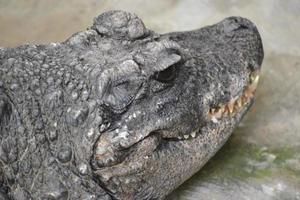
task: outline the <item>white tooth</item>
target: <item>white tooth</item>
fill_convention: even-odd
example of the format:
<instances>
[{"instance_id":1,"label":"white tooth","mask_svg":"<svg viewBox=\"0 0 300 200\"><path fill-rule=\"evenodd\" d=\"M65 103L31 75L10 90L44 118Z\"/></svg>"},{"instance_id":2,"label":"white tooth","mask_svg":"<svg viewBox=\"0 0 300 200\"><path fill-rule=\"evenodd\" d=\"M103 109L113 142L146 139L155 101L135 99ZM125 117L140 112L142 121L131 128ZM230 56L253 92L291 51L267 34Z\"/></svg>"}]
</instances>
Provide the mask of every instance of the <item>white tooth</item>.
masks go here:
<instances>
[{"instance_id":1,"label":"white tooth","mask_svg":"<svg viewBox=\"0 0 300 200\"><path fill-rule=\"evenodd\" d=\"M256 84L258 83L259 79L259 75L257 75L254 80L253 83Z\"/></svg>"},{"instance_id":2,"label":"white tooth","mask_svg":"<svg viewBox=\"0 0 300 200\"><path fill-rule=\"evenodd\" d=\"M253 96L253 92L251 90L247 90L244 94L245 97L247 98L251 98Z\"/></svg>"},{"instance_id":3,"label":"white tooth","mask_svg":"<svg viewBox=\"0 0 300 200\"><path fill-rule=\"evenodd\" d=\"M223 111L221 107L220 109L217 109L219 110L215 113L215 117L218 119L220 119L222 116Z\"/></svg>"},{"instance_id":4,"label":"white tooth","mask_svg":"<svg viewBox=\"0 0 300 200\"><path fill-rule=\"evenodd\" d=\"M187 139L189 138L189 135L184 135L184 138Z\"/></svg>"},{"instance_id":5,"label":"white tooth","mask_svg":"<svg viewBox=\"0 0 300 200\"><path fill-rule=\"evenodd\" d=\"M256 89L259 81L259 76L257 75L253 80L253 82L249 85L248 90L253 93Z\"/></svg>"},{"instance_id":6,"label":"white tooth","mask_svg":"<svg viewBox=\"0 0 300 200\"><path fill-rule=\"evenodd\" d=\"M212 118L212 122L215 123L219 122L218 121L214 115Z\"/></svg>"},{"instance_id":7,"label":"white tooth","mask_svg":"<svg viewBox=\"0 0 300 200\"><path fill-rule=\"evenodd\" d=\"M240 97L237 101L237 104L239 108L242 107L242 99Z\"/></svg>"},{"instance_id":8,"label":"white tooth","mask_svg":"<svg viewBox=\"0 0 300 200\"><path fill-rule=\"evenodd\" d=\"M259 75L257 74L252 74L250 77L251 84L254 84L252 83L257 84L259 77Z\"/></svg>"},{"instance_id":9,"label":"white tooth","mask_svg":"<svg viewBox=\"0 0 300 200\"><path fill-rule=\"evenodd\" d=\"M254 74L250 74L250 83L254 83L253 82L255 78L255 75Z\"/></svg>"},{"instance_id":10,"label":"white tooth","mask_svg":"<svg viewBox=\"0 0 300 200\"><path fill-rule=\"evenodd\" d=\"M220 109L222 113L222 116L225 111L225 106L224 105L220 107Z\"/></svg>"},{"instance_id":11,"label":"white tooth","mask_svg":"<svg viewBox=\"0 0 300 200\"><path fill-rule=\"evenodd\" d=\"M231 100L227 106L230 113L231 115L233 113L235 101L233 100Z\"/></svg>"},{"instance_id":12,"label":"white tooth","mask_svg":"<svg viewBox=\"0 0 300 200\"><path fill-rule=\"evenodd\" d=\"M192 132L191 135L194 139L196 136L196 132Z\"/></svg>"},{"instance_id":13,"label":"white tooth","mask_svg":"<svg viewBox=\"0 0 300 200\"><path fill-rule=\"evenodd\" d=\"M223 116L225 116L225 117L229 115L229 110L227 106L225 106L224 109Z\"/></svg>"}]
</instances>

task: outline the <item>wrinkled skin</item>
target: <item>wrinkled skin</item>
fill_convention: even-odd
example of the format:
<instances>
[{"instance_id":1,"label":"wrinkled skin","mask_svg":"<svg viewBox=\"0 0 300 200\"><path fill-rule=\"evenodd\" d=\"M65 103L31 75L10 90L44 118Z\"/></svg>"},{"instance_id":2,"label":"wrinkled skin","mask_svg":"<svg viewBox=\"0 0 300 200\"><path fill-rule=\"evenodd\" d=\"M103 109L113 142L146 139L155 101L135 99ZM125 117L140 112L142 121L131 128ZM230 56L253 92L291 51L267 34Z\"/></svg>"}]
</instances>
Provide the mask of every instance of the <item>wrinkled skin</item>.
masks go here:
<instances>
[{"instance_id":1,"label":"wrinkled skin","mask_svg":"<svg viewBox=\"0 0 300 200\"><path fill-rule=\"evenodd\" d=\"M88 30L75 34L65 42L46 45L24 45L13 49L4 48L0 49L0 199L162 199L201 168L225 142L242 117L252 104L263 54L261 39L255 26L246 19L238 17L228 18L215 25L188 32L182 32L159 35L145 28L143 22L133 14L120 11L109 11L95 18L93 26Z\"/></svg>"}]
</instances>

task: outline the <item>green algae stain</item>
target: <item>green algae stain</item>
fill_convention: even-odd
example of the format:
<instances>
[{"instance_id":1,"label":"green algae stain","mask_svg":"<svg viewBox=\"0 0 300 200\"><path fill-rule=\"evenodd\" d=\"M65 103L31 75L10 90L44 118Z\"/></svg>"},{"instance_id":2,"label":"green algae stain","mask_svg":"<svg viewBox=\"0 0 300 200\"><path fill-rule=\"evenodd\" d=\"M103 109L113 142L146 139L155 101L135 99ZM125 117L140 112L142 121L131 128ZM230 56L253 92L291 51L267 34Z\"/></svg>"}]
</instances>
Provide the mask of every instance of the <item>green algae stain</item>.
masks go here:
<instances>
[{"instance_id":1,"label":"green algae stain","mask_svg":"<svg viewBox=\"0 0 300 200\"><path fill-rule=\"evenodd\" d=\"M267 177L271 177L277 173L284 174L293 174L299 176L300 171L300 167L297 173L295 169L291 170L291 165L290 167L289 162L292 164L297 161L297 158L295 158L300 150L300 148L292 148L288 147L267 149L267 147L259 147L242 141L236 137L234 137L228 141L228 142L204 167L199 174L203 179L210 179L211 177L220 178L233 178L242 179L253 178L257 178L261 179ZM298 157L298 164L300 162L300 157Z\"/></svg>"}]
</instances>

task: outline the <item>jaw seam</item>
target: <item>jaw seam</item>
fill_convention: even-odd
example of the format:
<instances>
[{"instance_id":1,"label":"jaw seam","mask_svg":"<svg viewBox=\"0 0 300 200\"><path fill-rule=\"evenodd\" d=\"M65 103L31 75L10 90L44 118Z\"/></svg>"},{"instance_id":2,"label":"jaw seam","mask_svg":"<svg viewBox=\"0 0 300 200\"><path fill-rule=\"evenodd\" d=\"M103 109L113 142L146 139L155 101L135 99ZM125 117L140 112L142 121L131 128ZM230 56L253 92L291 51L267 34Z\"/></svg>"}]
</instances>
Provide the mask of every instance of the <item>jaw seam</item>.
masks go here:
<instances>
[{"instance_id":1,"label":"jaw seam","mask_svg":"<svg viewBox=\"0 0 300 200\"><path fill-rule=\"evenodd\" d=\"M220 119L224 117L231 117L237 114L238 110L239 111L248 104L254 96L258 83L259 79L259 71L253 71L249 76L249 83L245 88L242 94L242 95L234 97L230 101L225 104L220 104L216 107L210 108L208 114L210 120L215 123L218 123L218 119Z\"/></svg>"}]
</instances>

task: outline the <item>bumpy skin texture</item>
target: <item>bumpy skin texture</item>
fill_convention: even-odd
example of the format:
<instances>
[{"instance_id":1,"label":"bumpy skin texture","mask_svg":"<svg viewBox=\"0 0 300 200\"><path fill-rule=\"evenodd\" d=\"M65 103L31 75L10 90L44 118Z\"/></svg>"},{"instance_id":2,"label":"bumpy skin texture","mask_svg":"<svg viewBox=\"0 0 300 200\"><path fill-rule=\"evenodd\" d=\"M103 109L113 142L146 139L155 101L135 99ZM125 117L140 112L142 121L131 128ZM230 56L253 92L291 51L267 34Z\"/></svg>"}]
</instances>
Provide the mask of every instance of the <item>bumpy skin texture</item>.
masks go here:
<instances>
[{"instance_id":1,"label":"bumpy skin texture","mask_svg":"<svg viewBox=\"0 0 300 200\"><path fill-rule=\"evenodd\" d=\"M86 31L75 34L65 42L46 45L25 45L12 49L0 48L0 193L0 199L162 199L169 193L201 168L225 142L253 101L252 94L234 114L225 116L217 120L210 117L210 109L231 101L234 97L242 96L250 80L250 74L259 70L263 57L263 51L260 37L254 25L246 19L238 17L228 18L215 25L192 31L159 35L145 28L144 24L136 15L121 11L109 11L95 18L93 26Z\"/></svg>"}]
</instances>

